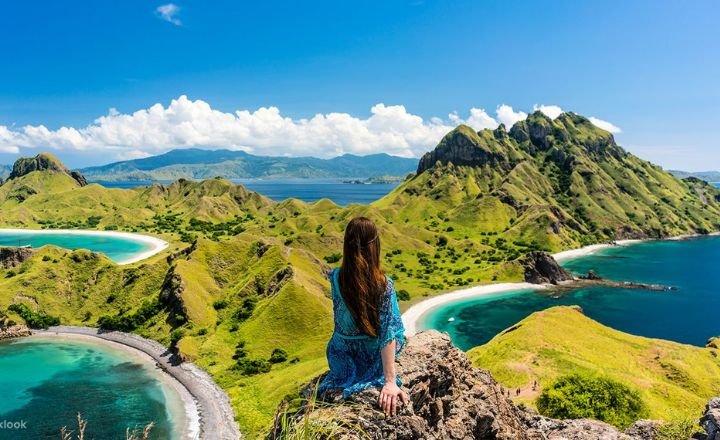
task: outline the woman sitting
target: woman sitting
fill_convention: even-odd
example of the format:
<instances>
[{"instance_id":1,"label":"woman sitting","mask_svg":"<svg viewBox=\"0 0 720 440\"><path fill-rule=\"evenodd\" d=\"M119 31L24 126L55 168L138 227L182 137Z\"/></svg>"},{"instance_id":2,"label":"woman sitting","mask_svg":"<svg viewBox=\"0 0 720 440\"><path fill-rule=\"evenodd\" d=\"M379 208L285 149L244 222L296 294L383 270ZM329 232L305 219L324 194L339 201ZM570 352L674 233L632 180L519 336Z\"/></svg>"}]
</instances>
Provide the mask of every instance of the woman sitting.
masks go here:
<instances>
[{"instance_id":1,"label":"woman sitting","mask_svg":"<svg viewBox=\"0 0 720 440\"><path fill-rule=\"evenodd\" d=\"M403 327L393 282L383 272L380 267L381 246L377 228L372 221L364 217L358 217L349 222L345 230L342 265L331 272L331 287L334 316L334 331L326 350L330 371L320 384L318 390L321 394L329 390L341 390L344 397L371 387L380 388L379 404L384 413L395 415L399 404L407 403L407 396L400 388L401 382L395 372L395 360L405 344Z\"/></svg>"}]
</instances>

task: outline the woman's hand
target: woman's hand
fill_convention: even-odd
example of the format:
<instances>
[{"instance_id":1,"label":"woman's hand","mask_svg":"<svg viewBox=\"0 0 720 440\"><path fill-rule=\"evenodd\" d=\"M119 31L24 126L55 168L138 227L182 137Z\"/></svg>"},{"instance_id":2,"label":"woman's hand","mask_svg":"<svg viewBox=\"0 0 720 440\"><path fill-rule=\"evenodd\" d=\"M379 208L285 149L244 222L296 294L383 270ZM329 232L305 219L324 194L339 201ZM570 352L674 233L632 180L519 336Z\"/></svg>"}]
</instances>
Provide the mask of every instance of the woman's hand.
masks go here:
<instances>
[{"instance_id":1,"label":"woman's hand","mask_svg":"<svg viewBox=\"0 0 720 440\"><path fill-rule=\"evenodd\" d=\"M405 404L408 400L407 394L400 389L395 383L391 382L385 384L380 392L379 401L379 405L380 407L386 415L391 415L395 416L397 412L397 407L399 403Z\"/></svg>"}]
</instances>

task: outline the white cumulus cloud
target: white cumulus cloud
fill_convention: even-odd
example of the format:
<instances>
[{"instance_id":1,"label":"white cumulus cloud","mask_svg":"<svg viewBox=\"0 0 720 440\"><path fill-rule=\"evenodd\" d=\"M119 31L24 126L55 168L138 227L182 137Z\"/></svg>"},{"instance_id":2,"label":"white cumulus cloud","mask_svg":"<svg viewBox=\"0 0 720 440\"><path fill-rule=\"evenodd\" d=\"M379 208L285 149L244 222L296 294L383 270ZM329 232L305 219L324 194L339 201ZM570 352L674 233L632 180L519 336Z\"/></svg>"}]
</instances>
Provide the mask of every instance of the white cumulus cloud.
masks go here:
<instances>
[{"instance_id":1,"label":"white cumulus cloud","mask_svg":"<svg viewBox=\"0 0 720 440\"><path fill-rule=\"evenodd\" d=\"M508 129L517 122L523 120L527 118L527 113L520 111L515 112L511 106L503 104L498 106L496 110L497 118L498 122L504 124Z\"/></svg>"},{"instance_id":2,"label":"white cumulus cloud","mask_svg":"<svg viewBox=\"0 0 720 440\"><path fill-rule=\"evenodd\" d=\"M73 150L90 154L107 154L109 159L125 160L163 153L171 149L193 147L213 149L223 148L246 151L254 154L276 156L303 156L330 157L348 153L363 155L381 152L408 157L418 157L435 146L445 134L459 124L467 124L476 130L493 129L503 122L508 128L514 123L525 118L527 114L504 104L497 107L494 116L479 108L471 108L465 117L455 112L444 118L433 117L425 119L408 111L403 105L376 104L370 110L370 115L364 118L338 112L320 113L308 118L295 119L284 115L278 107L262 107L255 110L240 110L226 112L215 109L203 100L192 100L183 95L173 100L166 106L159 103L131 113L121 113L114 108L85 127L64 127L50 129L43 125L29 125L21 127L0 126L0 152L17 153L23 148L36 148L62 150Z\"/></svg>"},{"instance_id":3,"label":"white cumulus cloud","mask_svg":"<svg viewBox=\"0 0 720 440\"><path fill-rule=\"evenodd\" d=\"M563 113L563 109L556 105L539 105L535 104L532 111L540 111L548 117L552 119L555 119Z\"/></svg>"},{"instance_id":4,"label":"white cumulus cloud","mask_svg":"<svg viewBox=\"0 0 720 440\"><path fill-rule=\"evenodd\" d=\"M589 120L596 126L613 134L620 133L622 130L618 127L610 122L594 117L590 117Z\"/></svg>"},{"instance_id":5,"label":"white cumulus cloud","mask_svg":"<svg viewBox=\"0 0 720 440\"><path fill-rule=\"evenodd\" d=\"M157 7L155 11L157 16L162 19L177 26L183 25L181 21L177 16L180 11L180 7L173 3L169 3Z\"/></svg>"}]
</instances>

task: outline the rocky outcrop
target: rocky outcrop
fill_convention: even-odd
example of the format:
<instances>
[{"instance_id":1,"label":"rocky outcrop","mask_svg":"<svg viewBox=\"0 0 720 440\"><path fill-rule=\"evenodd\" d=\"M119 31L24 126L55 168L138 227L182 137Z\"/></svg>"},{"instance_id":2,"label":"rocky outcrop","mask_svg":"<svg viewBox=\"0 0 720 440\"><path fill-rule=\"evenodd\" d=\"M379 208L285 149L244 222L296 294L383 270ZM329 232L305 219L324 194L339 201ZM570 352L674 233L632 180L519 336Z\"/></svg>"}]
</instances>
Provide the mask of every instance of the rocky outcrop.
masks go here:
<instances>
[{"instance_id":1,"label":"rocky outcrop","mask_svg":"<svg viewBox=\"0 0 720 440\"><path fill-rule=\"evenodd\" d=\"M70 172L70 176L81 186L85 186L89 184L88 183L86 179L79 171L74 170Z\"/></svg>"},{"instance_id":2,"label":"rocky outcrop","mask_svg":"<svg viewBox=\"0 0 720 440\"><path fill-rule=\"evenodd\" d=\"M525 281L535 284L556 284L563 281L573 280L574 278L570 273L560 266L552 256L544 252L536 251L528 254L521 260L524 270L524 277Z\"/></svg>"},{"instance_id":3,"label":"rocky outcrop","mask_svg":"<svg viewBox=\"0 0 720 440\"><path fill-rule=\"evenodd\" d=\"M28 259L32 256L33 252L32 248L16 247L0 247L0 265L3 269L7 269L11 267L15 267Z\"/></svg>"},{"instance_id":4,"label":"rocky outcrop","mask_svg":"<svg viewBox=\"0 0 720 440\"><path fill-rule=\"evenodd\" d=\"M175 267L172 267L167 273L160 292L159 297L160 302L170 313L169 319L176 324L181 324L176 322L180 316L185 323L188 317L187 309L183 298L184 286L182 278L179 274L175 272Z\"/></svg>"},{"instance_id":5,"label":"rocky outcrop","mask_svg":"<svg viewBox=\"0 0 720 440\"><path fill-rule=\"evenodd\" d=\"M314 426L333 425L333 431L326 438L341 439L369 438L374 439L511 439L603 439L648 440L630 432L624 433L603 422L588 420L553 420L516 407L506 395L506 391L493 378L488 371L474 368L464 353L453 346L448 336L435 331L427 331L410 338L404 351L397 361L397 372L410 399L409 403L400 409L396 417L387 417L377 409L378 390L374 389L363 391L344 401L336 393L322 396L323 403L305 403L298 412L290 416L290 426L310 418ZM281 407L269 439L282 438L289 423L281 422L286 409ZM305 391L306 396L311 395L318 377Z\"/></svg>"},{"instance_id":6,"label":"rocky outcrop","mask_svg":"<svg viewBox=\"0 0 720 440\"><path fill-rule=\"evenodd\" d=\"M704 413L700 420L700 424L706 432L704 440L720 440L720 397L712 398L707 405Z\"/></svg>"},{"instance_id":7,"label":"rocky outcrop","mask_svg":"<svg viewBox=\"0 0 720 440\"><path fill-rule=\"evenodd\" d=\"M27 326L23 325L13 325L6 327L0 326L0 340L29 336L33 333L31 331Z\"/></svg>"},{"instance_id":8,"label":"rocky outcrop","mask_svg":"<svg viewBox=\"0 0 720 440\"><path fill-rule=\"evenodd\" d=\"M67 174L75 180L79 186L87 186L87 181L83 175L77 171L69 171L62 163L59 159L47 153L42 153L32 158L19 158L14 164L8 180L16 179L35 171L53 171Z\"/></svg>"},{"instance_id":9,"label":"rocky outcrop","mask_svg":"<svg viewBox=\"0 0 720 440\"><path fill-rule=\"evenodd\" d=\"M507 137L504 128L493 133L494 138L489 140L482 137L470 127L461 125L446 135L435 149L422 156L417 169L417 175L434 166L438 163L445 164L451 163L455 165L483 166L488 165L508 170L512 168L506 152L499 148L498 139L502 140Z\"/></svg>"}]
</instances>

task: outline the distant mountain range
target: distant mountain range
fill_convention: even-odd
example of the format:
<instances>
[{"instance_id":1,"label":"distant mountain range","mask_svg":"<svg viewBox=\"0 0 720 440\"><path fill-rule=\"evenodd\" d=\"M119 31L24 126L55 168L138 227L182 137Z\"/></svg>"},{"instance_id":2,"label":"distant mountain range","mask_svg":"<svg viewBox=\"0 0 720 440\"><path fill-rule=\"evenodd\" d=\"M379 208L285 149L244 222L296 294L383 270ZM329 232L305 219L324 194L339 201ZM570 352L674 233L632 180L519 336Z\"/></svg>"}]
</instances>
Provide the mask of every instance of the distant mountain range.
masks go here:
<instances>
[{"instance_id":1,"label":"distant mountain range","mask_svg":"<svg viewBox=\"0 0 720 440\"><path fill-rule=\"evenodd\" d=\"M245 178L351 178L385 176L403 176L414 171L417 165L417 159L393 156L386 154L377 154L362 156L347 154L329 159L323 159L311 157L276 157L252 155L242 151L220 150L207 150L192 148L172 150L157 156L111 163L106 165L85 168L78 170L91 181L164 180L175 180L179 178L202 179L221 177L228 179Z\"/></svg>"},{"instance_id":2,"label":"distant mountain range","mask_svg":"<svg viewBox=\"0 0 720 440\"><path fill-rule=\"evenodd\" d=\"M720 171L712 171L690 172L678 170L669 170L670 173L679 178L695 177L699 179L704 180L708 182L720 182Z\"/></svg>"},{"instance_id":3,"label":"distant mountain range","mask_svg":"<svg viewBox=\"0 0 720 440\"><path fill-rule=\"evenodd\" d=\"M330 159L322 159L311 157L286 157L256 156L242 151L220 150L207 150L192 148L172 150L163 154L146 158L115 162L105 165L78 169L90 181L170 180L175 180L179 178L204 179L218 176L229 179L252 178L346 178L393 176L404 176L416 170L417 159L381 154L362 156L347 154ZM679 170L669 170L670 173L679 178L695 177L708 182L720 182L720 171L707 171L691 172ZM6 179L12 171L12 165L0 164L0 179Z\"/></svg>"}]
</instances>

